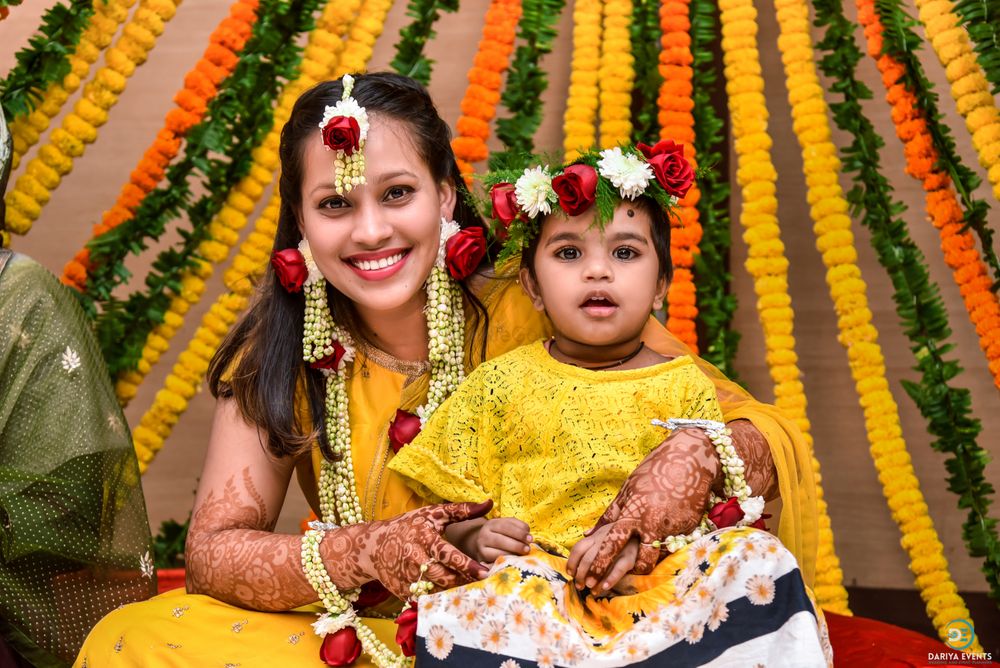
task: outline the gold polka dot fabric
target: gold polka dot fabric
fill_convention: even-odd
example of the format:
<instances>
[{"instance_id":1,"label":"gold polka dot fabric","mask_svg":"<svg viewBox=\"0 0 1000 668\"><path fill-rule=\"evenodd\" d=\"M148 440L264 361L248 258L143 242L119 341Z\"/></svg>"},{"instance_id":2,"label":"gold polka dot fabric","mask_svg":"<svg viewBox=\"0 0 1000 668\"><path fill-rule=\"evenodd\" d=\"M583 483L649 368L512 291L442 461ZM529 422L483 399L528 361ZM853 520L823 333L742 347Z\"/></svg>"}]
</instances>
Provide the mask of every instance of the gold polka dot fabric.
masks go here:
<instances>
[{"instance_id":1,"label":"gold polka dot fabric","mask_svg":"<svg viewBox=\"0 0 1000 668\"><path fill-rule=\"evenodd\" d=\"M74 297L45 269L24 256L13 255L0 275L0 630L8 644L35 666L67 665L75 657L89 630L102 616L124 604L150 597L155 587L150 535L137 467L127 425L115 399L105 365L86 318Z\"/></svg>"},{"instance_id":2,"label":"gold polka dot fabric","mask_svg":"<svg viewBox=\"0 0 1000 668\"><path fill-rule=\"evenodd\" d=\"M390 468L405 477L414 490L429 502L494 500L493 516L515 517L527 523L536 542L563 555L592 527L617 494L622 484L646 455L665 439L668 432L651 424L651 419L684 418L723 419L712 383L686 355L642 370L592 371L561 363L550 357L542 342L536 342L479 366L429 420L418 437L400 451L390 463Z\"/></svg>"}]
</instances>

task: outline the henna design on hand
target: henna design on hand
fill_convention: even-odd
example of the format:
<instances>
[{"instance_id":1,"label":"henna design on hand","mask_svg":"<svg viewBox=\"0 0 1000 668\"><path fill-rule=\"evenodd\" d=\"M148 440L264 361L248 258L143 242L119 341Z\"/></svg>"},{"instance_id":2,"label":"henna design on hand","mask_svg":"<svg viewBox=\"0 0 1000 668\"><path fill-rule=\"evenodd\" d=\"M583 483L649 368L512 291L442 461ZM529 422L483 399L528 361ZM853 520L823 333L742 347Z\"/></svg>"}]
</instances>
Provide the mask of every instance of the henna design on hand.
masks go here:
<instances>
[{"instance_id":1,"label":"henna design on hand","mask_svg":"<svg viewBox=\"0 0 1000 668\"><path fill-rule=\"evenodd\" d=\"M730 422L727 426L732 430L732 438L734 447L744 463L747 483L755 496L762 495L767 502L779 497L778 476L769 444L764 436L749 420L740 419Z\"/></svg>"}]
</instances>

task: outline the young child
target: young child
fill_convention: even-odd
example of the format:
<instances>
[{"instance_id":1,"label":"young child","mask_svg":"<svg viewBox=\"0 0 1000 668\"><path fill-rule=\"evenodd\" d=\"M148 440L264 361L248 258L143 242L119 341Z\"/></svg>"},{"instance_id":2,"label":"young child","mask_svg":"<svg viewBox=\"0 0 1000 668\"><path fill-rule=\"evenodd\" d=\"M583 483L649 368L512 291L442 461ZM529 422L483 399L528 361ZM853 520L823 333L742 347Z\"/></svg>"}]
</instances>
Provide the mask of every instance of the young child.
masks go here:
<instances>
[{"instance_id":1,"label":"young child","mask_svg":"<svg viewBox=\"0 0 1000 668\"><path fill-rule=\"evenodd\" d=\"M615 149L585 156L552 179L544 168L527 169L512 187L503 174L491 176L493 215L507 236L503 257L521 251L520 282L535 306L552 320L553 338L524 346L478 367L389 464L428 502L494 500L490 518L460 523L449 528L449 540L483 563L499 560L487 581L421 599L420 659L446 658L461 645L455 664L472 658L464 650L496 652L545 664L556 644L563 665L620 665L615 657L628 655L626 635L652 616L658 628L664 607L684 601L690 584L699 583L700 604L716 607L715 629L725 618L709 584L723 554L740 552L739 542L782 557L782 575L795 569L794 560L770 535L744 530L715 533L697 554L708 566L687 571L684 546L717 528L707 517L691 536L664 537L663 546L675 553L650 576L630 578L626 595L610 598L607 593L634 565L639 543L634 538L599 584L592 577L576 584L584 595L573 594L568 582L573 573L586 574L609 524L586 536L636 467L668 434L654 420L679 419L672 427L704 427L720 454L725 497L734 499L739 517L719 522L720 526L750 524L759 518L764 500L751 497L742 475L742 463L730 451L714 386L687 355L667 360L644 345L641 334L652 310L661 308L671 274L668 208L691 184L663 178L655 150L674 147L639 147L653 154L648 163L635 148ZM825 666L814 618L810 615L811 655ZM672 642L662 639L632 649L670 653ZM792 616L802 609L801 600L787 611ZM741 565L727 561L734 578ZM549 632L559 635L558 643L547 642ZM706 616L699 630L714 623Z\"/></svg>"}]
</instances>

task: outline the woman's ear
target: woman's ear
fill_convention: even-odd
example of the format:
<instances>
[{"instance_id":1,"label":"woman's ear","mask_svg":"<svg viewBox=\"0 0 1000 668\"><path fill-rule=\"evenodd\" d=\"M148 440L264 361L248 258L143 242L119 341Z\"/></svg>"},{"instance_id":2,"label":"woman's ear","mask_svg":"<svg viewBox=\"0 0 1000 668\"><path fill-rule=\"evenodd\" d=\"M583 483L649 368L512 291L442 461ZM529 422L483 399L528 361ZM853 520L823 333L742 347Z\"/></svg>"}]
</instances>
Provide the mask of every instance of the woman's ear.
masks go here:
<instances>
[{"instance_id":1,"label":"woman's ear","mask_svg":"<svg viewBox=\"0 0 1000 668\"><path fill-rule=\"evenodd\" d=\"M519 274L519 280L523 289L531 301L536 310L540 312L544 312L545 308L541 293L537 283L527 268L521 268Z\"/></svg>"},{"instance_id":2,"label":"woman's ear","mask_svg":"<svg viewBox=\"0 0 1000 668\"><path fill-rule=\"evenodd\" d=\"M441 207L441 215L444 219L449 221L454 220L454 212L457 200L457 189L450 181L445 181L440 184L438 188Z\"/></svg>"},{"instance_id":3,"label":"woman's ear","mask_svg":"<svg viewBox=\"0 0 1000 668\"><path fill-rule=\"evenodd\" d=\"M664 301L669 285L669 280L664 276L660 276L657 280L656 290L654 294L653 310L658 310L662 309Z\"/></svg>"}]
</instances>

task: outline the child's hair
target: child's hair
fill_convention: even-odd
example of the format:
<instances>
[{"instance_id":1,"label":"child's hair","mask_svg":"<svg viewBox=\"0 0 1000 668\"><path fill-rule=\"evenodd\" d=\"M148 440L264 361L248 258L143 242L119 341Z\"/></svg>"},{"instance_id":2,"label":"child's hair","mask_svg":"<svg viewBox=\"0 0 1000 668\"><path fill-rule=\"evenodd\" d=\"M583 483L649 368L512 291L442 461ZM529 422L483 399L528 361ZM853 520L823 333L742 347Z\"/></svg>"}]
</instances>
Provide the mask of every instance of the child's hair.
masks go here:
<instances>
[{"instance_id":1,"label":"child's hair","mask_svg":"<svg viewBox=\"0 0 1000 668\"><path fill-rule=\"evenodd\" d=\"M649 218L651 227L651 236L659 267L658 278L663 278L669 283L672 277L673 269L671 258L671 235L668 215L654 199L647 195L641 195L631 203L636 208L646 213ZM532 278L536 278L535 269L535 259L541 234L541 228L545 223L544 219L539 225L539 231L531 239L525 247L521 255L521 268L527 268ZM551 215L562 215L562 211L557 209ZM621 205L631 205L623 201Z\"/></svg>"},{"instance_id":2,"label":"child's hair","mask_svg":"<svg viewBox=\"0 0 1000 668\"><path fill-rule=\"evenodd\" d=\"M318 438L323 455L333 458L323 429L324 397L321 373L306 366L302 358L304 292L291 294L282 289L272 268L268 267L251 308L241 321L230 331L212 361L209 371L209 387L215 397L234 397L244 418L267 433L267 449L276 456L295 455L307 449ZM390 118L405 124L414 149L427 166L436 183L448 182L457 189L454 218L462 228L484 226L468 199L467 192L450 145L451 131L438 113L427 91L413 79L392 73L356 74L352 96L371 114ZM296 248L302 237L298 224L302 203L301 188L304 166L304 148L307 141L319 141L319 126L327 106L336 104L342 98L343 86L340 79L318 84L299 97L281 133L280 149L281 174L278 186L281 202L274 249ZM346 329L357 342L367 339L352 302L328 283L328 299L334 320ZM298 425L295 416L295 395L302 382L308 395L312 425ZM483 351L488 318L482 305L462 283L463 292L474 307L475 328L482 331ZM232 367L231 377L224 381L222 376Z\"/></svg>"}]
</instances>

